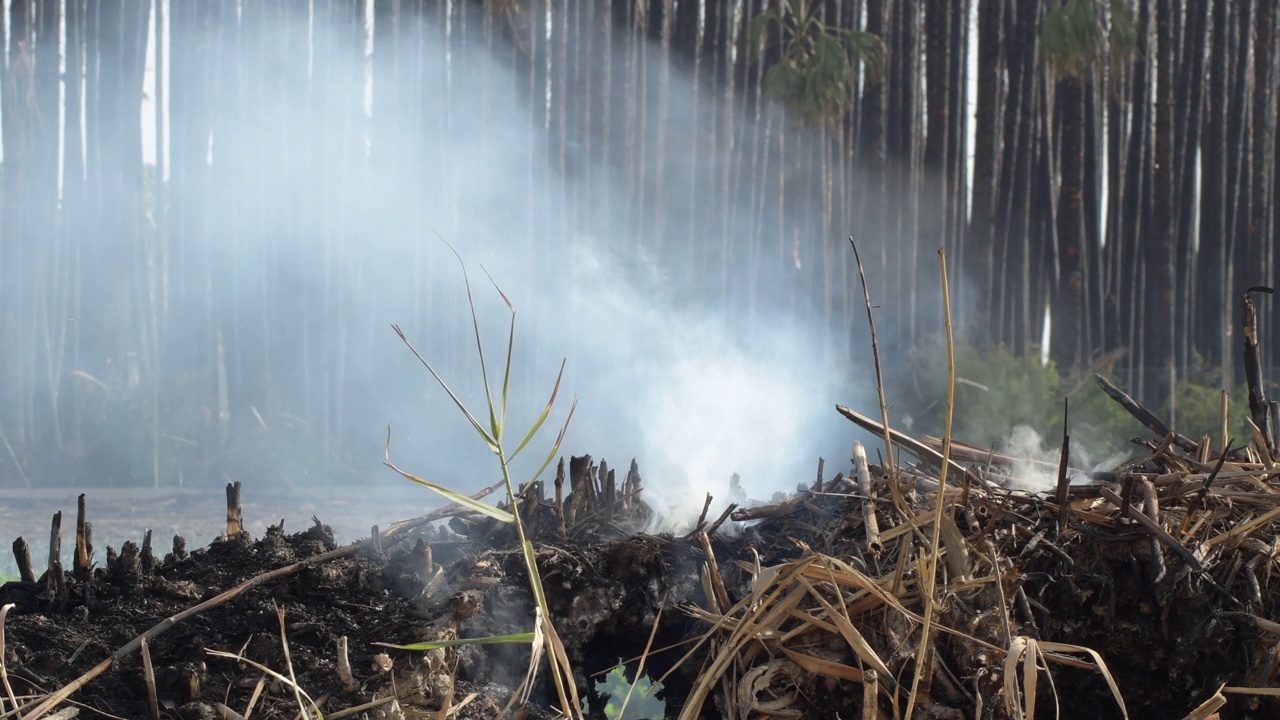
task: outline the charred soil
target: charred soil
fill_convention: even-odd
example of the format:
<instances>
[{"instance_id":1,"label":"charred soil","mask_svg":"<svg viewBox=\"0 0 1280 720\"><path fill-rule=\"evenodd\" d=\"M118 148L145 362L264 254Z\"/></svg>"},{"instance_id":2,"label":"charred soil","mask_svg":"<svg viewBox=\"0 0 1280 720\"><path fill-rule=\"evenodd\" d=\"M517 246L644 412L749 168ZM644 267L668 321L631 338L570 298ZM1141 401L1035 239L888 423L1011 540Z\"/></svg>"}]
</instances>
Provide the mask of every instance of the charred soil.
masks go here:
<instances>
[{"instance_id":1,"label":"charred soil","mask_svg":"<svg viewBox=\"0 0 1280 720\"><path fill-rule=\"evenodd\" d=\"M53 567L0 587L0 605L14 604L5 621L2 670L26 715L43 698L88 673L91 678L69 697L88 716L149 718L148 684L136 638L146 633L160 716L294 718L308 702L264 667L291 679L330 717L401 718L452 709L454 718L553 717L554 694L543 671L528 701L505 710L528 669L529 644L468 646L414 653L381 645L504 635L531 630L535 607L521 557L505 529L467 517L453 524L467 536L425 523L451 515L446 510L343 550L321 521L294 535L272 526L261 539L236 531L188 554L179 540L163 558L131 542L96 565L80 518L75 568ZM610 492L590 461L577 468L572 499L525 498L548 604L591 717L606 717L595 683L621 662L633 678L643 655L646 675L661 682L667 717L903 717L915 673L923 626L922 575L938 486L923 469L858 467L772 505L705 515L687 535L651 535L634 531L649 515L636 497ZM1131 717L1182 717L1227 686L1265 687L1274 681L1275 588L1269 495L1252 494L1272 476L1246 459L1221 463L1208 483L1199 461L1154 446L1146 458L1108 479L1068 487L1066 508L1047 496L1002 490L971 467L946 491L938 588L914 715L925 718L1016 718L1026 702L1023 656L1038 657L1038 711L1051 713L1055 700L1070 717L1123 717L1106 673L1110 673ZM1220 709L1221 717L1262 716L1277 710L1267 698L1237 694ZM1053 643L1091 648L1105 661L1105 673L1092 656Z\"/></svg>"}]
</instances>

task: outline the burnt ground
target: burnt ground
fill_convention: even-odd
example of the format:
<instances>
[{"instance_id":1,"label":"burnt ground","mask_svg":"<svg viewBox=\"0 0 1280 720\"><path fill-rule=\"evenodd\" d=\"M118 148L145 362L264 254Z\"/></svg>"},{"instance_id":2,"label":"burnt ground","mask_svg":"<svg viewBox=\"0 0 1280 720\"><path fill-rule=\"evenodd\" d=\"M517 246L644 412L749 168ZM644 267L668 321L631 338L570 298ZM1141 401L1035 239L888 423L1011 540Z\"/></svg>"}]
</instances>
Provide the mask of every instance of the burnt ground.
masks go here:
<instances>
[{"instance_id":1,"label":"burnt ground","mask_svg":"<svg viewBox=\"0 0 1280 720\"><path fill-rule=\"evenodd\" d=\"M450 702L457 718L496 718L527 669L528 645L474 646L423 654L376 645L528 631L534 610L521 559L508 534L483 523L454 523L474 539L424 525L378 548L366 547L259 584L228 602L177 622L148 643L162 718L237 717L298 718L294 691L247 661L294 677L329 717L418 718ZM1092 647L1106 659L1133 718L1182 717L1224 685L1265 686L1273 682L1276 666L1270 645L1248 619L1274 612L1266 577L1259 592L1257 568L1221 576L1220 593L1133 527L1057 533L1040 500L1019 508L1008 532L958 522L962 541L1003 558L999 611L990 609L998 591L980 581L981 556L975 549L970 583L954 583L937 620L970 636L936 641L919 718L1010 718L1001 698L1001 657L981 644L1008 647L999 615L1006 611L1008 633ZM331 528L318 521L304 531L288 535L275 526L256 539L244 531L193 550L150 551L132 544L100 555L92 573L60 570L0 586L0 604L15 604L5 623L4 669L23 705L76 679L155 625L252 578L338 549ZM689 609L710 607L702 576L707 559L697 538L630 534L619 518L577 523L564 533L554 526L554 504L541 499L539 516L526 519L538 532L538 558L551 611L592 717L605 717L594 684L621 660L632 674L658 620L652 648L669 648L707 633L711 625ZM730 603L748 603L756 586L749 569L837 557L875 578L903 576L903 552L868 553L860 501L837 479L822 492L793 499L752 526L727 525L710 539ZM148 718L148 697L140 653L129 652L71 696L87 717ZM860 718L864 685L817 671L793 677L782 717ZM909 683L918 630L885 607L857 616L857 626L902 684ZM1122 717L1104 679L1093 670L1052 663L1056 694L1068 717ZM706 643L677 667L689 644L647 656L646 673L662 680L667 717L677 717L711 656ZM817 632L797 633L792 648L850 666L863 666L843 642L824 641ZM547 717L554 698L545 669L528 705L515 708L515 717ZM1222 709L1222 717L1266 717L1277 708L1256 698L1235 699ZM978 497L976 486L965 508L983 519L1000 516L996 502ZM724 718L726 698L713 692L696 717ZM346 638L353 684L344 683L339 671L339 639ZM920 508L921 495L895 492L906 516ZM740 658L743 672L769 659L756 648ZM1053 712L1052 694L1042 676L1039 709ZM286 660L277 611L284 613L290 663ZM881 697L880 717L894 717L893 702ZM891 534L894 514L886 511L879 531ZM747 705L776 691L766 683ZM342 716L342 711L380 701L384 704ZM239 654L245 661L211 655L211 650ZM851 607L867 594L844 594Z\"/></svg>"}]
</instances>

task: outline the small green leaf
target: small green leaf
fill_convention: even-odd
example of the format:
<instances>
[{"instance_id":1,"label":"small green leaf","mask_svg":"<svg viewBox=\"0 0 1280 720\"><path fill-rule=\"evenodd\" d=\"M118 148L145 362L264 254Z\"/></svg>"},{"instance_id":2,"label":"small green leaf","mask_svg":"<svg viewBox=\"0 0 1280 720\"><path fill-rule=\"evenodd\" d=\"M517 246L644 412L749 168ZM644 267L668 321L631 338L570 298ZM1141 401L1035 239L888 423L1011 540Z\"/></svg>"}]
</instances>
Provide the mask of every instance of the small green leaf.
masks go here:
<instances>
[{"instance_id":1,"label":"small green leaf","mask_svg":"<svg viewBox=\"0 0 1280 720\"><path fill-rule=\"evenodd\" d=\"M447 640L423 642L400 645L378 642L372 643L373 645L409 651L428 651L438 649L474 645L511 644L532 644L536 635L532 632L525 632L499 636L490 636L474 638L462 638Z\"/></svg>"},{"instance_id":2,"label":"small green leaf","mask_svg":"<svg viewBox=\"0 0 1280 720\"><path fill-rule=\"evenodd\" d=\"M577 398L575 397L565 421L562 425L556 440L542 464L529 481L530 483L535 482L547 469L558 453L577 405Z\"/></svg>"},{"instance_id":3,"label":"small green leaf","mask_svg":"<svg viewBox=\"0 0 1280 720\"><path fill-rule=\"evenodd\" d=\"M562 364L550 397L542 412L508 459L508 461L514 460L533 438L540 429L547 418L558 395L567 360L562 360Z\"/></svg>"},{"instance_id":4,"label":"small green leaf","mask_svg":"<svg viewBox=\"0 0 1280 720\"><path fill-rule=\"evenodd\" d=\"M426 361L408 339L399 326L393 324L392 328L420 362L429 372L454 403L457 408L461 411L475 430L485 442L492 452L498 453L498 441L485 430L457 396L430 364Z\"/></svg>"},{"instance_id":5,"label":"small green leaf","mask_svg":"<svg viewBox=\"0 0 1280 720\"><path fill-rule=\"evenodd\" d=\"M469 497L401 470L389 462L385 462L386 465L405 478L422 485L438 493L452 502L463 506L497 520L508 523L514 522L514 515L509 512L480 501L475 500Z\"/></svg>"},{"instance_id":6,"label":"small green leaf","mask_svg":"<svg viewBox=\"0 0 1280 720\"><path fill-rule=\"evenodd\" d=\"M390 461L389 452L391 436L390 428L388 428L385 465L403 477L426 487L445 497L452 502L500 521L509 523L515 521L515 516L510 512L493 506L426 480L400 469Z\"/></svg>"}]
</instances>

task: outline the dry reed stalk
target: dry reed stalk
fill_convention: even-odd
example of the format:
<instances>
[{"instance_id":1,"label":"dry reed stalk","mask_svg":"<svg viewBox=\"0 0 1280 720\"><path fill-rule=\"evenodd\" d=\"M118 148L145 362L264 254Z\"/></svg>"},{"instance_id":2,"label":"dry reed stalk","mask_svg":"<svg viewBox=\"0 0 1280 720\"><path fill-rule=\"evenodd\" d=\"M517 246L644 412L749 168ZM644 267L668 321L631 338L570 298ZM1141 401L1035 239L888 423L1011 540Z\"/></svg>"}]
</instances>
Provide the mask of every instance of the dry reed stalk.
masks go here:
<instances>
[{"instance_id":1,"label":"dry reed stalk","mask_svg":"<svg viewBox=\"0 0 1280 720\"><path fill-rule=\"evenodd\" d=\"M1069 420L1069 407L1067 398L1064 398L1064 418L1063 437L1059 463L1056 491L1056 502L1058 506L1058 522L1059 532L1066 528L1069 519L1070 505L1068 501L1069 495L1069 481L1068 466L1070 449Z\"/></svg>"},{"instance_id":2,"label":"dry reed stalk","mask_svg":"<svg viewBox=\"0 0 1280 720\"><path fill-rule=\"evenodd\" d=\"M563 487L565 479L565 462L562 456L558 462L556 474L554 482L555 490L555 502L556 514L559 525L559 531L562 538L568 535L567 529L563 491Z\"/></svg>"},{"instance_id":3,"label":"dry reed stalk","mask_svg":"<svg viewBox=\"0 0 1280 720\"><path fill-rule=\"evenodd\" d=\"M854 441L852 450L856 473L858 480L858 490L861 495L865 534L865 547L872 556L879 557L885 548L880 540L878 522L876 514L877 504L875 489L870 476L865 450L861 442Z\"/></svg>"},{"instance_id":4,"label":"dry reed stalk","mask_svg":"<svg viewBox=\"0 0 1280 720\"><path fill-rule=\"evenodd\" d=\"M1143 510L1146 516L1160 528L1160 511L1158 495L1154 483L1149 479L1144 479L1138 484L1143 498ZM1163 579L1166 573L1166 566L1161 546L1161 539L1153 534L1150 540L1150 547L1153 560L1156 566L1153 582L1158 582Z\"/></svg>"},{"instance_id":5,"label":"dry reed stalk","mask_svg":"<svg viewBox=\"0 0 1280 720\"><path fill-rule=\"evenodd\" d=\"M1264 433L1251 417L1245 419L1253 436L1258 454L1262 460L1262 463L1269 469L1274 468L1274 461L1271 453Z\"/></svg>"},{"instance_id":6,"label":"dry reed stalk","mask_svg":"<svg viewBox=\"0 0 1280 720\"><path fill-rule=\"evenodd\" d=\"M249 720L253 711L261 697L266 685L267 675L260 675L252 693L251 694L244 713L244 720Z\"/></svg>"},{"instance_id":7,"label":"dry reed stalk","mask_svg":"<svg viewBox=\"0 0 1280 720\"><path fill-rule=\"evenodd\" d=\"M152 720L159 720L160 716L155 677L148 642L143 640L140 647L140 651L144 675L144 681L147 691L149 712Z\"/></svg>"},{"instance_id":8,"label":"dry reed stalk","mask_svg":"<svg viewBox=\"0 0 1280 720\"><path fill-rule=\"evenodd\" d=\"M708 528L705 533L709 536L714 535L723 524L738 508L737 503L731 503L721 514Z\"/></svg>"},{"instance_id":9,"label":"dry reed stalk","mask_svg":"<svg viewBox=\"0 0 1280 720\"><path fill-rule=\"evenodd\" d=\"M78 497L77 502L76 549L73 566L73 576L80 581L86 581L90 579L91 571L90 543L88 536L87 526L86 495L82 493Z\"/></svg>"},{"instance_id":10,"label":"dry reed stalk","mask_svg":"<svg viewBox=\"0 0 1280 720\"><path fill-rule=\"evenodd\" d=\"M399 700L398 696L393 694L366 703L330 713L325 716L329 720L340 720L344 718L353 716ZM455 712L475 698L475 693L473 693L461 703L452 707Z\"/></svg>"},{"instance_id":11,"label":"dry reed stalk","mask_svg":"<svg viewBox=\"0 0 1280 720\"><path fill-rule=\"evenodd\" d=\"M299 707L299 713L303 716L303 720L310 720L310 716L303 702L303 698L305 694L297 683L291 657L291 653L286 631L285 610L277 605L276 610L284 658L289 675L289 680L293 690L296 701ZM324 717L315 701L310 701L318 719Z\"/></svg>"},{"instance_id":12,"label":"dry reed stalk","mask_svg":"<svg viewBox=\"0 0 1280 720\"><path fill-rule=\"evenodd\" d=\"M20 707L9 680L5 660L5 624L8 613L15 607L15 603L9 603L0 608L0 680L13 712L17 712ZM0 704L0 710L4 706Z\"/></svg>"},{"instance_id":13,"label":"dry reed stalk","mask_svg":"<svg viewBox=\"0 0 1280 720\"><path fill-rule=\"evenodd\" d=\"M862 263L852 236L848 238L854 252L863 290L870 331L879 402L881 413L885 447L884 466L887 476L891 475L895 466L892 450L892 443L887 408L887 404L882 375L880 359L870 296Z\"/></svg>"},{"instance_id":14,"label":"dry reed stalk","mask_svg":"<svg viewBox=\"0 0 1280 720\"><path fill-rule=\"evenodd\" d=\"M348 637L344 635L338 638L336 650L337 654L337 669L340 685L344 691L350 693L355 691L359 686L352 673L349 660L348 645Z\"/></svg>"},{"instance_id":15,"label":"dry reed stalk","mask_svg":"<svg viewBox=\"0 0 1280 720\"><path fill-rule=\"evenodd\" d=\"M927 554L928 575L921 584L921 594L924 604L924 622L915 658L915 670L905 716L911 719L918 699L919 684L923 673L936 604L935 591L942 519L944 512L948 470L950 466L951 437L954 407L955 376L955 353L945 249L938 249L938 255L940 267L948 366L948 384L939 488L935 500L932 535Z\"/></svg>"},{"instance_id":16,"label":"dry reed stalk","mask_svg":"<svg viewBox=\"0 0 1280 720\"><path fill-rule=\"evenodd\" d=\"M1229 408L1230 394L1228 390L1223 390L1221 394L1220 423L1221 453L1225 456L1228 452L1230 440L1228 432L1229 424Z\"/></svg>"},{"instance_id":17,"label":"dry reed stalk","mask_svg":"<svg viewBox=\"0 0 1280 720\"><path fill-rule=\"evenodd\" d=\"M216 701L213 706L222 720L246 720L245 716L242 715L224 704Z\"/></svg>"},{"instance_id":18,"label":"dry reed stalk","mask_svg":"<svg viewBox=\"0 0 1280 720\"><path fill-rule=\"evenodd\" d=\"M698 539L705 556L705 560L715 597L721 608L727 608L731 606L725 586L707 532L698 532Z\"/></svg>"},{"instance_id":19,"label":"dry reed stalk","mask_svg":"<svg viewBox=\"0 0 1280 720\"><path fill-rule=\"evenodd\" d=\"M230 538L239 535L243 530L241 498L241 482L237 481L226 485L226 536Z\"/></svg>"},{"instance_id":20,"label":"dry reed stalk","mask_svg":"<svg viewBox=\"0 0 1280 720\"><path fill-rule=\"evenodd\" d=\"M212 656L226 658L252 667L273 678L292 690L298 695L306 700L319 713L318 705L320 701L312 701L303 689L298 686L289 678L257 662L245 657L240 653L231 653L223 651L205 649L206 653Z\"/></svg>"},{"instance_id":21,"label":"dry reed stalk","mask_svg":"<svg viewBox=\"0 0 1280 720\"><path fill-rule=\"evenodd\" d=\"M878 720L878 673L873 669L868 669L863 674L863 687L862 720Z\"/></svg>"},{"instance_id":22,"label":"dry reed stalk","mask_svg":"<svg viewBox=\"0 0 1280 720\"><path fill-rule=\"evenodd\" d=\"M708 492L706 495L703 507L700 515L693 529L692 534L696 534L702 531L705 527L707 514L710 506L713 500L713 496Z\"/></svg>"},{"instance_id":23,"label":"dry reed stalk","mask_svg":"<svg viewBox=\"0 0 1280 720\"><path fill-rule=\"evenodd\" d=\"M1227 699L1222 693L1225 685L1219 687L1217 692L1183 718L1183 720L1213 720L1218 718L1218 711L1227 704Z\"/></svg>"}]
</instances>

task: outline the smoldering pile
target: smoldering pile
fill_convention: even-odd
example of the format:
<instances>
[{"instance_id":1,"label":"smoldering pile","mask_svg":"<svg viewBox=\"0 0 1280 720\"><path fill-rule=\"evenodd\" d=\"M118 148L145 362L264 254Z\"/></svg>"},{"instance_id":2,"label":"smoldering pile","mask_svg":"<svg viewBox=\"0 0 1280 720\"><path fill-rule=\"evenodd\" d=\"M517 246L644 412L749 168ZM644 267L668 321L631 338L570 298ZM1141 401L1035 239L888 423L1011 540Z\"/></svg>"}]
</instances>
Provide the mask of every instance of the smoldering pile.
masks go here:
<instances>
[{"instance_id":1,"label":"smoldering pile","mask_svg":"<svg viewBox=\"0 0 1280 720\"><path fill-rule=\"evenodd\" d=\"M951 442L907 436L843 406L839 413L889 440L896 463L871 464L858 444L848 470L825 479L823 461L813 482L777 502L749 507L708 503L687 534L627 535L621 526L602 525L603 508L571 517L550 500L539 504L549 600L585 689L588 678L622 661L632 678L640 671L659 682L671 718L842 717L1020 718L1060 709L1088 717L1233 717L1280 710L1269 687L1280 670L1280 626L1269 620L1280 597L1274 565L1280 554L1280 475L1275 449L1260 433L1252 446L1227 449L1179 435L1101 377L1102 387L1158 435L1136 441L1137 453L1108 471L1081 474L1060 463L1054 490L1039 493L1008 486L1011 475L1031 461ZM513 552L494 547L455 582L475 585L474 572L496 588L521 575ZM573 493L598 498L608 494L589 456L572 460ZM499 617L521 617L531 610L511 592L489 596L487 607ZM515 626L487 621L485 634Z\"/></svg>"},{"instance_id":2,"label":"smoldering pile","mask_svg":"<svg viewBox=\"0 0 1280 720\"><path fill-rule=\"evenodd\" d=\"M1061 463L1055 489L1037 493L1004 485L1022 459L900 433L845 407L842 415L888 440L884 461L873 465L859 446L846 469L827 478L826 462L802 489L773 503L744 507L707 500L697 521L685 531L650 534L653 517L637 462L623 474L585 455L560 462L553 489L532 484L517 490L518 512L534 546L547 610L589 717L611 717L601 676L649 677L627 702L660 699L669 718L1021 718L1062 708L1075 717L1241 717L1279 712L1271 686L1280 670L1277 573L1280 490L1276 448L1260 430L1251 446L1228 448L1179 436L1113 386L1108 391L1154 431L1131 458L1106 472L1074 475ZM320 526L287 538L278 530L253 543L242 529L238 486L228 487L227 535L205 550L141 563L136 548L107 553L107 566L95 569L83 503L77 522L77 562L69 573L54 563L37 579L28 560L0 599L15 604L5 665L26 717L36 718L73 693L93 705L139 715L147 710L131 636L145 627L160 682L153 702L182 710L253 708L290 717L304 705L290 683L261 680L298 662L296 680L330 715L490 717L550 717L556 694L545 674L522 695L530 644L471 644L467 641L527 632L538 607L513 533L456 505L391 527L353 546L337 549ZM371 645L407 641L443 644L427 653ZM303 619L272 637L277 612ZM465 538L425 524L447 517ZM77 655L73 664L52 664L50 651Z\"/></svg>"}]
</instances>

